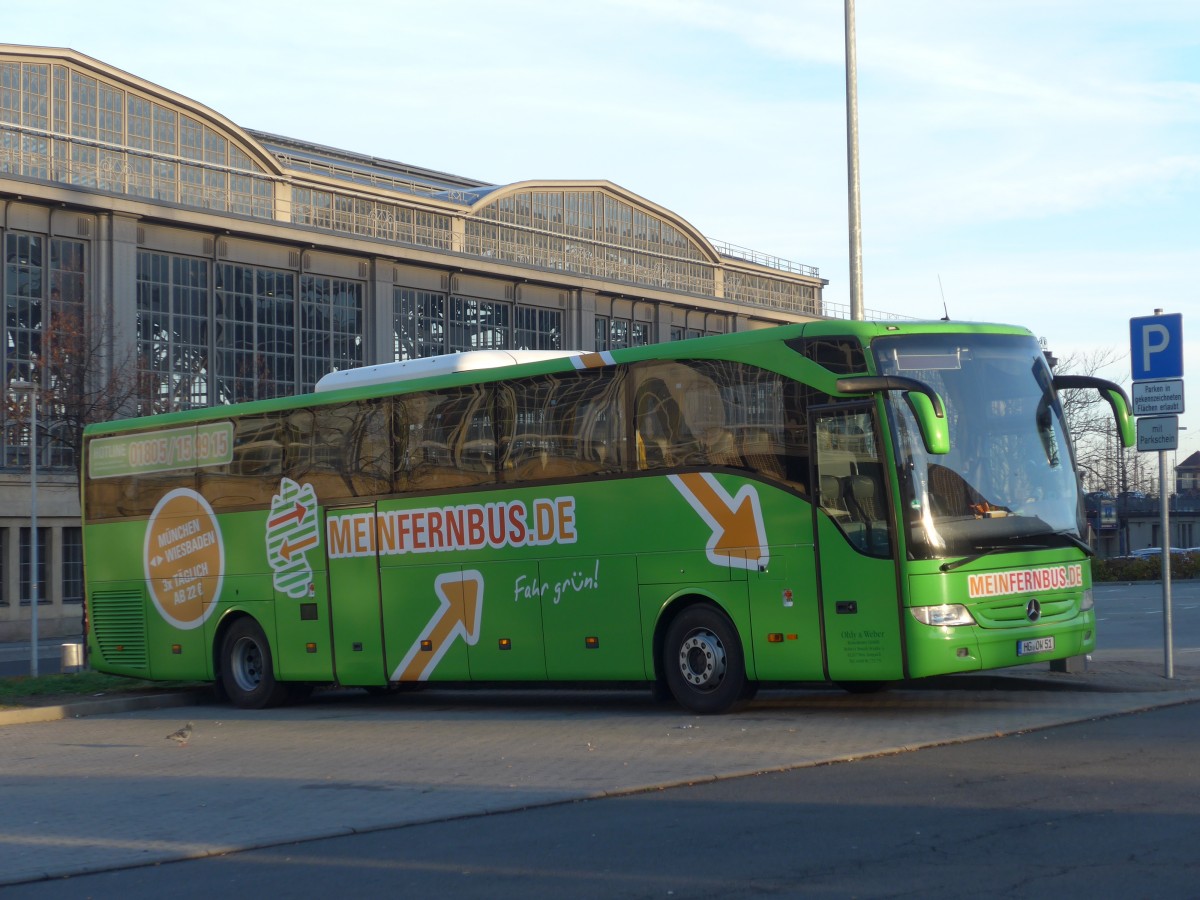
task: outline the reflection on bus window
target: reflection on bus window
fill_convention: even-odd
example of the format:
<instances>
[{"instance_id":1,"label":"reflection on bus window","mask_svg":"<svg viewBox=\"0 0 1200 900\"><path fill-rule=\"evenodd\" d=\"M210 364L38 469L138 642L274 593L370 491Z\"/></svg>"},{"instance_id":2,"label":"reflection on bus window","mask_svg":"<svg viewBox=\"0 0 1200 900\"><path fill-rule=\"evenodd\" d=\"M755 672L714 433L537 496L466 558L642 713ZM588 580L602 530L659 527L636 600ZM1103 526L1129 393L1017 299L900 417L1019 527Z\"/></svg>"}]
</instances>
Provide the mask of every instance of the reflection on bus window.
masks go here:
<instances>
[{"instance_id":1,"label":"reflection on bus window","mask_svg":"<svg viewBox=\"0 0 1200 900\"><path fill-rule=\"evenodd\" d=\"M643 362L633 366L635 427L638 470L680 467L726 467L750 472L804 494L807 490L808 460L805 397L796 384L775 373L742 363L713 360Z\"/></svg>"},{"instance_id":2,"label":"reflection on bus window","mask_svg":"<svg viewBox=\"0 0 1200 900\"><path fill-rule=\"evenodd\" d=\"M604 369L537 376L501 386L502 399L498 406L512 411L505 419L512 423L502 441L502 475L505 481L520 482L616 473L622 470L626 456L624 420L621 391L624 381L622 371Z\"/></svg>"},{"instance_id":3,"label":"reflection on bus window","mask_svg":"<svg viewBox=\"0 0 1200 900\"><path fill-rule=\"evenodd\" d=\"M404 413L394 417L393 421L406 427L405 433L396 435L396 443L404 449L402 460L398 462L396 490L436 490L487 484L495 481L496 436L492 420L492 388L488 384L407 395L395 400L406 407Z\"/></svg>"}]
</instances>

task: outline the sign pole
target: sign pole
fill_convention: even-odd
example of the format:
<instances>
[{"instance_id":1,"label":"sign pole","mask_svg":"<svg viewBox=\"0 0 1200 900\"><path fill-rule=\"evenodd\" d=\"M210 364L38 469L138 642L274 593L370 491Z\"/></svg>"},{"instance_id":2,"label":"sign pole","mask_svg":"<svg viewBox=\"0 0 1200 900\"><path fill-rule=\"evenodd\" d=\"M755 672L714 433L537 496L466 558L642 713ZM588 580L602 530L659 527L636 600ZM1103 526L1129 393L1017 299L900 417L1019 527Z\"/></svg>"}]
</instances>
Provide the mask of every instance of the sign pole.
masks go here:
<instances>
[{"instance_id":1,"label":"sign pole","mask_svg":"<svg viewBox=\"0 0 1200 900\"><path fill-rule=\"evenodd\" d=\"M1161 567L1163 591L1164 631L1164 677L1173 680L1173 646L1171 572L1171 545L1169 525L1169 509L1167 485L1167 464L1165 451L1159 451L1159 460L1160 530L1162 535L1162 554Z\"/></svg>"},{"instance_id":2,"label":"sign pole","mask_svg":"<svg viewBox=\"0 0 1200 900\"><path fill-rule=\"evenodd\" d=\"M1133 414L1137 420L1137 448L1139 452L1157 451L1159 455L1159 478L1161 553L1161 573L1163 589L1164 667L1166 679L1173 679L1173 648L1171 594L1171 538L1169 526L1169 497L1166 452L1178 448L1178 414L1184 413L1182 314L1164 315L1162 309L1155 309L1153 316L1130 318L1131 367L1134 386Z\"/></svg>"}]
</instances>

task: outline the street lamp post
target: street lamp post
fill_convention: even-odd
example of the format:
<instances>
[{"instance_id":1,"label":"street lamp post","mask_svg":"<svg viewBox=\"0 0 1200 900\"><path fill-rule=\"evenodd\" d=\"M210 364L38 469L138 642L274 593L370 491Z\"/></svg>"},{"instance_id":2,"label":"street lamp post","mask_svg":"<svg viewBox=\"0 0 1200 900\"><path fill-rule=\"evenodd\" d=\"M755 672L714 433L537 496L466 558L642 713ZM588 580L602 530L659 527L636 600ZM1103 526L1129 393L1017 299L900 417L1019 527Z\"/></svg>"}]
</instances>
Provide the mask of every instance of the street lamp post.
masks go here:
<instances>
[{"instance_id":1,"label":"street lamp post","mask_svg":"<svg viewBox=\"0 0 1200 900\"><path fill-rule=\"evenodd\" d=\"M850 297L850 319L861 320L865 318L863 302L862 247L859 172L857 79L854 0L844 0L847 131L849 243Z\"/></svg>"},{"instance_id":2,"label":"street lamp post","mask_svg":"<svg viewBox=\"0 0 1200 900\"><path fill-rule=\"evenodd\" d=\"M31 506L30 511L30 539L31 642L30 673L31 677L37 677L39 673L39 643L38 626L39 582L38 523L38 505L37 490L38 478L37 455L38 450L37 429L37 411L38 403L36 383L29 381L12 381L9 388L15 393L27 396L30 406L30 470L31 474L30 491Z\"/></svg>"}]
</instances>

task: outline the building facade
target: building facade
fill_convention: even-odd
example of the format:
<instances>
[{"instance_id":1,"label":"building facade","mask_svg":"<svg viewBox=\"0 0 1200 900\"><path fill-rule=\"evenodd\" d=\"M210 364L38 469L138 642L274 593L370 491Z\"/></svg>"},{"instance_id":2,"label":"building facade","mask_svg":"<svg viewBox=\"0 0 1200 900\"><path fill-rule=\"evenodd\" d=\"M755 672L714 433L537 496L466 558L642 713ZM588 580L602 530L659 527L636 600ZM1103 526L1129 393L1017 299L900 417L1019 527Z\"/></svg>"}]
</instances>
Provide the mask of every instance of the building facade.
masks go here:
<instances>
[{"instance_id":1,"label":"building facade","mask_svg":"<svg viewBox=\"0 0 1200 900\"><path fill-rule=\"evenodd\" d=\"M40 633L49 637L79 633L83 592L77 453L80 427L88 419L160 412L308 391L328 370L481 348L610 349L807 320L832 314L822 299L825 283L816 269L712 241L672 211L607 181L531 181L497 185L246 129L192 100L69 49L0 45L0 237L5 255L2 289L6 306L4 419L0 447L0 641L29 636L31 588L38 584ZM30 396L13 390L13 382L36 382L39 428L30 434ZM30 463L34 446L39 476L36 535L31 528Z\"/></svg>"}]
</instances>

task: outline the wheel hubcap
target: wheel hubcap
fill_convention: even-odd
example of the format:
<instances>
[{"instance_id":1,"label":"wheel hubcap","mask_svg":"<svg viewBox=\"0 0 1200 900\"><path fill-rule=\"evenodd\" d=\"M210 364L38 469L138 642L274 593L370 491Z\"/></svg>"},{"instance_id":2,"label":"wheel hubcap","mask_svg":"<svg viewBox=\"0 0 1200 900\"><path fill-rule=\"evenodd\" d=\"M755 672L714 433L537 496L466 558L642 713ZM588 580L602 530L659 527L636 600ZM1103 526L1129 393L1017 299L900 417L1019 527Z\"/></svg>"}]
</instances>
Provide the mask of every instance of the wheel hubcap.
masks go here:
<instances>
[{"instance_id":1,"label":"wheel hubcap","mask_svg":"<svg viewBox=\"0 0 1200 900\"><path fill-rule=\"evenodd\" d=\"M701 630L691 633L680 647L679 658L680 669L683 676L691 685L706 690L715 688L723 679L726 669L726 655L723 645L717 637L710 632Z\"/></svg>"},{"instance_id":2,"label":"wheel hubcap","mask_svg":"<svg viewBox=\"0 0 1200 900\"><path fill-rule=\"evenodd\" d=\"M255 642L248 639L241 639L235 646L233 656L233 675L239 687L245 691L252 691L258 687L262 679L263 667L263 660L261 650Z\"/></svg>"}]
</instances>

